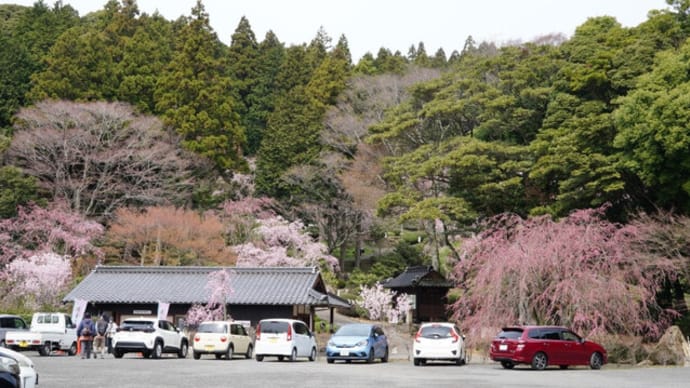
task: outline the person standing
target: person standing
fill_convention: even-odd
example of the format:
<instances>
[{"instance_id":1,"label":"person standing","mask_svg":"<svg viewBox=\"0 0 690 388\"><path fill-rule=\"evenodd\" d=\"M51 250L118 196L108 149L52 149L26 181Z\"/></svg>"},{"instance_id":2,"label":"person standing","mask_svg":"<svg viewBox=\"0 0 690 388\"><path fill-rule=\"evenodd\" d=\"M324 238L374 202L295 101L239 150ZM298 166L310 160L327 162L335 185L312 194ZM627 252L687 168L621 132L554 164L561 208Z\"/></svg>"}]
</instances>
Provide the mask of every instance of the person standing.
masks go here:
<instances>
[{"instance_id":1,"label":"person standing","mask_svg":"<svg viewBox=\"0 0 690 388\"><path fill-rule=\"evenodd\" d=\"M112 341L114 336L117 332L118 326L116 322L114 321L112 317L110 317L106 332L106 336L107 350L109 354L113 352Z\"/></svg>"},{"instance_id":2,"label":"person standing","mask_svg":"<svg viewBox=\"0 0 690 388\"><path fill-rule=\"evenodd\" d=\"M81 359L87 358L86 359L90 358L92 351L93 339L96 329L93 321L92 321L90 313L86 312L84 318L80 323L77 330L77 336L81 344ZM95 359L95 353L94 356Z\"/></svg>"},{"instance_id":3,"label":"person standing","mask_svg":"<svg viewBox=\"0 0 690 388\"><path fill-rule=\"evenodd\" d=\"M95 323L96 335L94 339L94 359L100 354L101 358L104 358L105 352L105 342L108 324L108 322L105 315L102 315L99 320Z\"/></svg>"}]
</instances>

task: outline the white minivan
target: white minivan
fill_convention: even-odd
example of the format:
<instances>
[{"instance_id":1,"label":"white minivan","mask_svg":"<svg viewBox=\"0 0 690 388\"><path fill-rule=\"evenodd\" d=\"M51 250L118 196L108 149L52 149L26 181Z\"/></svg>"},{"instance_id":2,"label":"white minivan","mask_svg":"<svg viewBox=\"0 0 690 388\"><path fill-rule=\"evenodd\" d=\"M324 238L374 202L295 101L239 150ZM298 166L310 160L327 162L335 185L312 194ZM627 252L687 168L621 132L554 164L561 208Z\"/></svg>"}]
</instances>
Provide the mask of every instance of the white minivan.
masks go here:
<instances>
[{"instance_id":1,"label":"white minivan","mask_svg":"<svg viewBox=\"0 0 690 388\"><path fill-rule=\"evenodd\" d=\"M287 357L290 361L294 361L299 357L308 357L309 361L315 361L317 356L317 345L314 335L303 321L290 319L264 319L259 322L256 329L254 351L257 362L263 361L265 356L276 356L280 362Z\"/></svg>"}]
</instances>

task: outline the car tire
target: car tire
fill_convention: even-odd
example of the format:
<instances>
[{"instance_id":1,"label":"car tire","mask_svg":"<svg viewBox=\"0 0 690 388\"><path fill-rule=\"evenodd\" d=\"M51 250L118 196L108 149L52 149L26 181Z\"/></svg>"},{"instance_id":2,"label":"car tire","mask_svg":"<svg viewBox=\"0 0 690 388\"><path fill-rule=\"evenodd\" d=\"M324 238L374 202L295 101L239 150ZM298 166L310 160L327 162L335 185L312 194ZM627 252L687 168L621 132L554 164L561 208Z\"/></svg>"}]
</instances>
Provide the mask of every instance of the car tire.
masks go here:
<instances>
[{"instance_id":1,"label":"car tire","mask_svg":"<svg viewBox=\"0 0 690 388\"><path fill-rule=\"evenodd\" d=\"M255 358L257 362L262 362L264 358L264 356L262 355L256 355Z\"/></svg>"},{"instance_id":2,"label":"car tire","mask_svg":"<svg viewBox=\"0 0 690 388\"><path fill-rule=\"evenodd\" d=\"M368 363L373 363L374 361L375 356L373 347L369 351L368 357L366 361Z\"/></svg>"},{"instance_id":3,"label":"car tire","mask_svg":"<svg viewBox=\"0 0 690 388\"><path fill-rule=\"evenodd\" d=\"M227 360L229 361L232 360L234 351L234 347L231 343L228 347L228 348L225 355Z\"/></svg>"},{"instance_id":4,"label":"car tire","mask_svg":"<svg viewBox=\"0 0 690 388\"><path fill-rule=\"evenodd\" d=\"M1 340L0 343L0 347L3 348L7 348L5 340Z\"/></svg>"},{"instance_id":5,"label":"car tire","mask_svg":"<svg viewBox=\"0 0 690 388\"><path fill-rule=\"evenodd\" d=\"M513 369L515 365L513 362L509 361L501 361L501 364L504 369Z\"/></svg>"},{"instance_id":6,"label":"car tire","mask_svg":"<svg viewBox=\"0 0 690 388\"><path fill-rule=\"evenodd\" d=\"M421 364L420 359L416 358L413 359L413 364L416 366L420 366Z\"/></svg>"},{"instance_id":7,"label":"car tire","mask_svg":"<svg viewBox=\"0 0 690 388\"><path fill-rule=\"evenodd\" d=\"M332 364L334 363L334 359L328 358L327 357L327 362L328 364Z\"/></svg>"},{"instance_id":8,"label":"car tire","mask_svg":"<svg viewBox=\"0 0 690 388\"><path fill-rule=\"evenodd\" d=\"M201 353L193 352L193 357L195 360L199 360L201 357Z\"/></svg>"},{"instance_id":9,"label":"car tire","mask_svg":"<svg viewBox=\"0 0 690 388\"><path fill-rule=\"evenodd\" d=\"M214 356L216 360L220 360L223 356L224 355L216 353L215 355L214 353Z\"/></svg>"},{"instance_id":10,"label":"car tire","mask_svg":"<svg viewBox=\"0 0 690 388\"><path fill-rule=\"evenodd\" d=\"M113 354L115 358L119 359L123 357L124 353L116 348L114 349L113 350Z\"/></svg>"},{"instance_id":11,"label":"car tire","mask_svg":"<svg viewBox=\"0 0 690 388\"><path fill-rule=\"evenodd\" d=\"M52 350L52 346L50 342L46 342L38 348L38 353L39 351L40 356L48 356L50 355Z\"/></svg>"},{"instance_id":12,"label":"car tire","mask_svg":"<svg viewBox=\"0 0 690 388\"><path fill-rule=\"evenodd\" d=\"M543 352L537 352L533 357L531 364L532 368L536 370L544 370L548 364L548 359L547 355Z\"/></svg>"},{"instance_id":13,"label":"car tire","mask_svg":"<svg viewBox=\"0 0 690 388\"><path fill-rule=\"evenodd\" d=\"M252 358L253 350L253 346L250 344L247 349L247 353L246 351L245 356L246 359L250 359Z\"/></svg>"},{"instance_id":14,"label":"car tire","mask_svg":"<svg viewBox=\"0 0 690 388\"><path fill-rule=\"evenodd\" d=\"M293 348L290 356L289 359L290 362L295 362L297 359L297 349L295 348Z\"/></svg>"},{"instance_id":15,"label":"car tire","mask_svg":"<svg viewBox=\"0 0 690 388\"><path fill-rule=\"evenodd\" d=\"M311 362L315 361L317 357L317 352L315 347L313 347L310 354L309 359Z\"/></svg>"},{"instance_id":16,"label":"car tire","mask_svg":"<svg viewBox=\"0 0 690 388\"><path fill-rule=\"evenodd\" d=\"M568 369L569 365L559 365L559 367L561 370L565 370Z\"/></svg>"},{"instance_id":17,"label":"car tire","mask_svg":"<svg viewBox=\"0 0 690 388\"><path fill-rule=\"evenodd\" d=\"M599 352L595 352L591 355L590 360L590 368L594 370L596 370L601 369L601 368L603 364L603 357Z\"/></svg>"},{"instance_id":18,"label":"car tire","mask_svg":"<svg viewBox=\"0 0 690 388\"><path fill-rule=\"evenodd\" d=\"M178 358L187 358L188 352L188 345L186 341L182 341L180 348L178 352Z\"/></svg>"},{"instance_id":19,"label":"car tire","mask_svg":"<svg viewBox=\"0 0 690 388\"><path fill-rule=\"evenodd\" d=\"M384 355L381 357L381 361L382 363L386 363L388 362L389 354L389 350L387 346L385 349Z\"/></svg>"},{"instance_id":20,"label":"car tire","mask_svg":"<svg viewBox=\"0 0 690 388\"><path fill-rule=\"evenodd\" d=\"M68 350L68 355L71 356L75 356L77 353L77 343L75 342L73 342Z\"/></svg>"},{"instance_id":21,"label":"car tire","mask_svg":"<svg viewBox=\"0 0 690 388\"><path fill-rule=\"evenodd\" d=\"M284 360L284 356L279 356L277 357L278 361L283 361Z\"/></svg>"},{"instance_id":22,"label":"car tire","mask_svg":"<svg viewBox=\"0 0 690 388\"><path fill-rule=\"evenodd\" d=\"M160 359L162 355L162 344L160 341L156 341L152 350L150 353L150 357L153 359Z\"/></svg>"}]
</instances>

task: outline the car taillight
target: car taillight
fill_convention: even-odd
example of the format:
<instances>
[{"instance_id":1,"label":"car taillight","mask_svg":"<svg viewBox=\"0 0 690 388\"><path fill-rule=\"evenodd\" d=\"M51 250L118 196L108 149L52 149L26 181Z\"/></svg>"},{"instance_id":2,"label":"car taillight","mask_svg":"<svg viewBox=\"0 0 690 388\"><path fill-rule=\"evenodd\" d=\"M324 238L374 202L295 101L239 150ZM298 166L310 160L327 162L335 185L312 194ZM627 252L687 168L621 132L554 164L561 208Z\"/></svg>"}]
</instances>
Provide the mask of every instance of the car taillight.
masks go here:
<instances>
[{"instance_id":1,"label":"car taillight","mask_svg":"<svg viewBox=\"0 0 690 388\"><path fill-rule=\"evenodd\" d=\"M261 332L261 327L260 322L257 326L255 336L255 338L257 341L260 340Z\"/></svg>"},{"instance_id":2,"label":"car taillight","mask_svg":"<svg viewBox=\"0 0 690 388\"><path fill-rule=\"evenodd\" d=\"M525 342L521 341L519 341L516 347L517 352L518 351L522 351L525 347Z\"/></svg>"},{"instance_id":3,"label":"car taillight","mask_svg":"<svg viewBox=\"0 0 690 388\"><path fill-rule=\"evenodd\" d=\"M220 338L221 342L226 342L228 338L225 336L221 336Z\"/></svg>"},{"instance_id":4,"label":"car taillight","mask_svg":"<svg viewBox=\"0 0 690 388\"><path fill-rule=\"evenodd\" d=\"M5 342L8 344L13 344L15 341L13 339L9 339Z\"/></svg>"},{"instance_id":5,"label":"car taillight","mask_svg":"<svg viewBox=\"0 0 690 388\"><path fill-rule=\"evenodd\" d=\"M287 336L287 341L291 341L292 339L292 328L290 324L288 325Z\"/></svg>"},{"instance_id":6,"label":"car taillight","mask_svg":"<svg viewBox=\"0 0 690 388\"><path fill-rule=\"evenodd\" d=\"M415 341L419 343L420 341L421 343L420 339L421 335L421 330L419 330L415 335Z\"/></svg>"},{"instance_id":7,"label":"car taillight","mask_svg":"<svg viewBox=\"0 0 690 388\"><path fill-rule=\"evenodd\" d=\"M196 342L199 342L200 341L200 337L201 336L197 335L194 337L194 341Z\"/></svg>"},{"instance_id":8,"label":"car taillight","mask_svg":"<svg viewBox=\"0 0 690 388\"><path fill-rule=\"evenodd\" d=\"M454 343L458 342L459 338L458 334L453 330L451 330L451 334L453 339L452 342Z\"/></svg>"}]
</instances>

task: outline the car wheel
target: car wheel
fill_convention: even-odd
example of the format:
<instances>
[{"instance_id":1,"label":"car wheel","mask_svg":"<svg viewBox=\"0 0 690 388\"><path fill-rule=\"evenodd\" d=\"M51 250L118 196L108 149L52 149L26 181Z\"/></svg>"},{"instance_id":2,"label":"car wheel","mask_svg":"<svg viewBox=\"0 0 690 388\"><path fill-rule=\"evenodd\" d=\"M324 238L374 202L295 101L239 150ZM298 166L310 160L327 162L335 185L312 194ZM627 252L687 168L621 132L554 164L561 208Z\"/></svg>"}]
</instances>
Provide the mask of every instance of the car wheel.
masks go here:
<instances>
[{"instance_id":1,"label":"car wheel","mask_svg":"<svg viewBox=\"0 0 690 388\"><path fill-rule=\"evenodd\" d=\"M193 352L193 357L195 360L199 360L201 358L201 354L196 352Z\"/></svg>"},{"instance_id":2,"label":"car wheel","mask_svg":"<svg viewBox=\"0 0 690 388\"><path fill-rule=\"evenodd\" d=\"M297 359L297 349L295 348L293 348L289 359L290 362L295 362Z\"/></svg>"},{"instance_id":3,"label":"car wheel","mask_svg":"<svg viewBox=\"0 0 690 388\"><path fill-rule=\"evenodd\" d=\"M568 369L569 366L567 365L559 365L559 367L561 370L565 370Z\"/></svg>"},{"instance_id":4,"label":"car wheel","mask_svg":"<svg viewBox=\"0 0 690 388\"><path fill-rule=\"evenodd\" d=\"M188 345L186 341L183 341L180 347L180 349L178 353L178 358L186 358L188 354Z\"/></svg>"},{"instance_id":5,"label":"car wheel","mask_svg":"<svg viewBox=\"0 0 690 388\"><path fill-rule=\"evenodd\" d=\"M332 364L334 363L334 359L328 358L327 357L327 362L328 364Z\"/></svg>"},{"instance_id":6,"label":"car wheel","mask_svg":"<svg viewBox=\"0 0 690 388\"><path fill-rule=\"evenodd\" d=\"M276 357L278 358L278 361L282 361L285 359L283 358L285 357L281 356Z\"/></svg>"},{"instance_id":7,"label":"car wheel","mask_svg":"<svg viewBox=\"0 0 690 388\"><path fill-rule=\"evenodd\" d=\"M414 358L413 360L413 364L416 366L420 366L421 364L420 359Z\"/></svg>"},{"instance_id":8,"label":"car wheel","mask_svg":"<svg viewBox=\"0 0 690 388\"><path fill-rule=\"evenodd\" d=\"M214 354L216 360L220 360L222 358L222 354Z\"/></svg>"},{"instance_id":9,"label":"car wheel","mask_svg":"<svg viewBox=\"0 0 690 388\"><path fill-rule=\"evenodd\" d=\"M264 358L264 356L262 355L256 355L255 357L257 362L262 362Z\"/></svg>"},{"instance_id":10,"label":"car wheel","mask_svg":"<svg viewBox=\"0 0 690 388\"><path fill-rule=\"evenodd\" d=\"M383 357L382 356L381 361L382 363L386 363L388 362L389 352L388 347L386 347L385 350Z\"/></svg>"},{"instance_id":11,"label":"car wheel","mask_svg":"<svg viewBox=\"0 0 690 388\"><path fill-rule=\"evenodd\" d=\"M590 360L590 365L591 369L597 370L601 368L603 364L603 358L601 354L597 352L596 352L591 355Z\"/></svg>"},{"instance_id":12,"label":"car wheel","mask_svg":"<svg viewBox=\"0 0 690 388\"><path fill-rule=\"evenodd\" d=\"M503 368L508 369L513 369L515 365L513 362L509 361L501 361L501 364Z\"/></svg>"},{"instance_id":13,"label":"car wheel","mask_svg":"<svg viewBox=\"0 0 690 388\"><path fill-rule=\"evenodd\" d=\"M151 352L150 357L153 359L157 359L161 358L162 354L162 344L160 341L156 341L153 349Z\"/></svg>"},{"instance_id":14,"label":"car wheel","mask_svg":"<svg viewBox=\"0 0 690 388\"><path fill-rule=\"evenodd\" d=\"M315 361L317 357L317 352L315 347L313 347L310 354L309 359L309 361Z\"/></svg>"},{"instance_id":15,"label":"car wheel","mask_svg":"<svg viewBox=\"0 0 690 388\"><path fill-rule=\"evenodd\" d=\"M5 340L1 340L3 341L0 341L0 347L5 348L7 348Z\"/></svg>"},{"instance_id":16,"label":"car wheel","mask_svg":"<svg viewBox=\"0 0 690 388\"><path fill-rule=\"evenodd\" d=\"M77 346L76 342L73 342L68 350L68 355L71 356L75 356L77 353Z\"/></svg>"},{"instance_id":17,"label":"car wheel","mask_svg":"<svg viewBox=\"0 0 690 388\"><path fill-rule=\"evenodd\" d=\"M40 356L48 356L50 355L52 350L52 346L50 342L45 342L38 350Z\"/></svg>"},{"instance_id":18,"label":"car wheel","mask_svg":"<svg viewBox=\"0 0 690 388\"><path fill-rule=\"evenodd\" d=\"M374 354L374 350L372 347L369 351L368 357L367 359L367 363L373 363L374 361L375 356Z\"/></svg>"},{"instance_id":19,"label":"car wheel","mask_svg":"<svg viewBox=\"0 0 690 388\"><path fill-rule=\"evenodd\" d=\"M229 360L227 361L232 360L234 351L234 346L231 344L230 344L226 352L226 359Z\"/></svg>"},{"instance_id":20,"label":"car wheel","mask_svg":"<svg viewBox=\"0 0 690 388\"><path fill-rule=\"evenodd\" d=\"M253 350L253 346L250 344L247 349L247 352L245 354L245 358L247 359L251 359L252 357Z\"/></svg>"},{"instance_id":21,"label":"car wheel","mask_svg":"<svg viewBox=\"0 0 690 388\"><path fill-rule=\"evenodd\" d=\"M533 369L537 370L541 370L545 369L548 364L548 359L546 354L542 352L537 352L533 357L531 365Z\"/></svg>"},{"instance_id":22,"label":"car wheel","mask_svg":"<svg viewBox=\"0 0 690 388\"><path fill-rule=\"evenodd\" d=\"M117 349L113 349L113 354L115 358L119 359L123 357L124 353L121 351Z\"/></svg>"}]
</instances>

